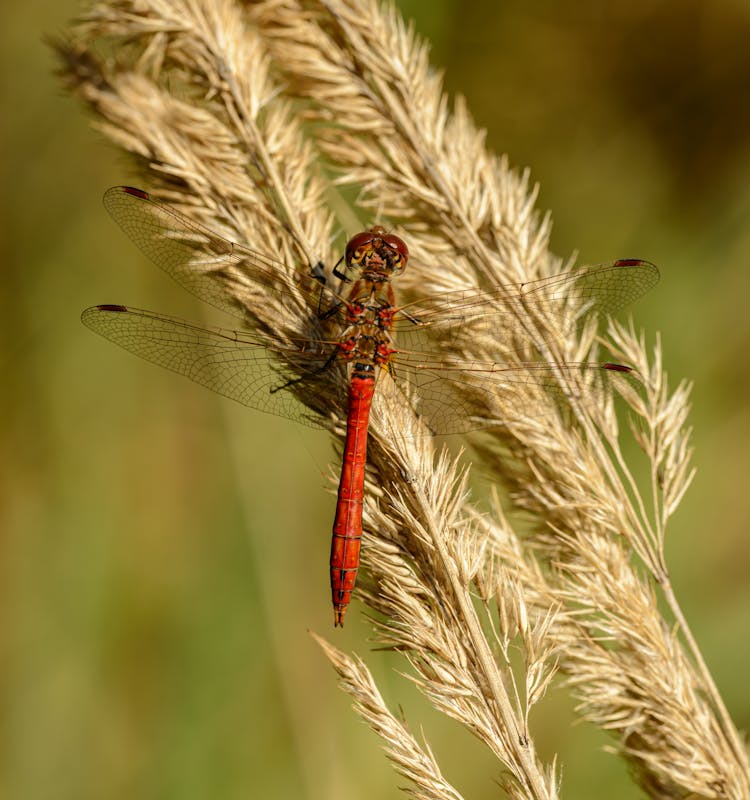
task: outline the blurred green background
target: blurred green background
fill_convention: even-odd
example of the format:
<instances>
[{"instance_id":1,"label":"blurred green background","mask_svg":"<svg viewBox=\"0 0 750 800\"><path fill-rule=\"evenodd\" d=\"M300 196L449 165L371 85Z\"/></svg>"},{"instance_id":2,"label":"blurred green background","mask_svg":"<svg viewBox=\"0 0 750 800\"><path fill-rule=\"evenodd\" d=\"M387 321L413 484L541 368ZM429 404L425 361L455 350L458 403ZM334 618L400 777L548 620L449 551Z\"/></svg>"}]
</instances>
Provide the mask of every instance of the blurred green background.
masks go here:
<instances>
[{"instance_id":1,"label":"blurred green background","mask_svg":"<svg viewBox=\"0 0 750 800\"><path fill-rule=\"evenodd\" d=\"M53 60L40 38L61 31L75 4L35 0L2 6L2 211L0 485L2 738L0 796L11 798L304 798L308 800L396 797L400 783L379 752L379 742L356 720L307 629L323 633L344 649L368 649L356 602L343 632L332 632L325 563L333 504L324 477L333 452L325 436L242 408L112 347L81 326L78 312L94 302L123 302L200 319L196 304L141 257L106 215L99 200L105 187L133 179L127 162L89 126L86 117L52 78ZM632 311L651 336L661 330L670 378L695 380L693 425L698 475L669 531L668 556L679 597L738 726L750 728L750 696L746 688L750 622L749 363L750 331L750 8L737 2L477 2L404 0L399 6L433 42L433 63L446 71L447 88L464 94L491 144L541 183L540 206L554 215L553 250L587 263L625 256L646 257L661 266L663 282ZM585 725L570 730L571 705L562 692L553 692L531 721L543 757L559 752L567 797L635 797L621 763L598 750L607 739ZM370 656L389 701L402 704L414 731L421 720L447 775L468 798L497 797L495 765L466 733L432 715L394 673L397 658Z\"/></svg>"}]
</instances>

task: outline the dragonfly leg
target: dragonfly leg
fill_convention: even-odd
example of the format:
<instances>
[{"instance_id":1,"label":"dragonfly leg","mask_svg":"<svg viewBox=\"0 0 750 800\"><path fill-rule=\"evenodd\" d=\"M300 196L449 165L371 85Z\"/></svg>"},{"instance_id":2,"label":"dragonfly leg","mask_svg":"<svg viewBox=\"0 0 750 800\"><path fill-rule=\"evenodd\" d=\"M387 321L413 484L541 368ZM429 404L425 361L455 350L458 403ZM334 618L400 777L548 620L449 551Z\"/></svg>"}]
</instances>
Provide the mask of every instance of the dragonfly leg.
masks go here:
<instances>
[{"instance_id":1,"label":"dragonfly leg","mask_svg":"<svg viewBox=\"0 0 750 800\"><path fill-rule=\"evenodd\" d=\"M347 277L339 268L339 266L344 260L343 255L336 263L333 268L332 273L335 276L340 279L342 283L347 283L351 282L351 278Z\"/></svg>"},{"instance_id":2,"label":"dragonfly leg","mask_svg":"<svg viewBox=\"0 0 750 800\"><path fill-rule=\"evenodd\" d=\"M338 354L338 350L334 348L334 350L324 364L316 369L297 378L291 379L279 386L270 389L270 393L273 394L308 379L312 376L317 375L329 369L335 360Z\"/></svg>"}]
</instances>

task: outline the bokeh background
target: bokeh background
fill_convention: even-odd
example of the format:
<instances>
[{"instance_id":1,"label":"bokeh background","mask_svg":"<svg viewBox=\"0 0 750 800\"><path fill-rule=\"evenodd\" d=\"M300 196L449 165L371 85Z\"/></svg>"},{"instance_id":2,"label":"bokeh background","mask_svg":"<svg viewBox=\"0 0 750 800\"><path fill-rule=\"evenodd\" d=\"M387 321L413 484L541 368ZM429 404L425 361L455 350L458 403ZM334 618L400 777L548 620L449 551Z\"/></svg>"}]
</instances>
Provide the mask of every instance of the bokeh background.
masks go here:
<instances>
[{"instance_id":1,"label":"bokeh background","mask_svg":"<svg viewBox=\"0 0 750 800\"><path fill-rule=\"evenodd\" d=\"M106 215L99 200L105 187L133 179L127 162L91 128L80 108L58 86L42 35L59 33L76 8L70 0L3 4L0 29L2 161L0 295L0 680L2 688L0 795L10 798L304 798L310 800L396 797L401 780L393 775L374 736L356 720L308 630L320 631L346 650L368 648L356 603L343 632L332 631L325 564L333 502L325 477L333 452L325 436L232 404L100 341L78 322L79 311L94 302L123 302L200 319L200 308L137 252ZM750 491L750 366L750 8L739 2L616 0L609 2L402 0L400 7L433 42L433 63L445 71L447 88L463 94L492 146L541 183L539 206L554 216L553 250L587 263L625 256L644 256L660 265L663 282L632 310L651 338L661 330L670 378L695 380L693 424L698 476L669 530L668 556L676 589L730 710L741 729L750 728L746 675L750 652ZM584 724L571 729L572 708L564 692L553 691L531 722L543 755L560 754L567 797L622 799L636 794L618 760L600 751L607 738ZM465 732L433 715L395 673L398 660L376 653L369 656L390 702L401 704L415 731L422 722L447 776L470 798L497 797L495 764Z\"/></svg>"}]
</instances>

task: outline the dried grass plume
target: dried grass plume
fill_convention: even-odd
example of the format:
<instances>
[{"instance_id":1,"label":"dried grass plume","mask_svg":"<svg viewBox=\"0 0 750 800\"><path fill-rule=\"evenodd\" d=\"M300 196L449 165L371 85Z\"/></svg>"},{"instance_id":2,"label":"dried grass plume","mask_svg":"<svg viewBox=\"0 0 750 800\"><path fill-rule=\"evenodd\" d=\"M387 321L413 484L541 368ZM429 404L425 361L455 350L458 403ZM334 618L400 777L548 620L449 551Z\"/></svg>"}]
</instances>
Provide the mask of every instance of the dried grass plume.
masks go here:
<instances>
[{"instance_id":1,"label":"dried grass plume","mask_svg":"<svg viewBox=\"0 0 750 800\"><path fill-rule=\"evenodd\" d=\"M540 307L524 346L556 363L594 359L603 347L639 372L642 384L586 388L598 402L578 402L581 386L566 387L567 409L543 390L495 398L487 412L508 423L473 439L474 463L508 490L513 505L534 521L530 532L520 537L497 501L489 514L472 507L466 486L468 458L452 456L429 436L416 436L422 422L408 405L390 403L386 384L374 413L367 477L364 601L372 608L375 640L408 662L413 680L435 707L469 729L496 757L510 798L556 798L560 779L555 761L543 762L536 750L529 714L559 673L576 696L581 717L603 728L649 797L750 798L747 756L672 591L663 551L667 525L691 481L688 385L667 386L658 338L651 348L632 325L608 321L605 333L597 333L598 317L572 301L568 325L561 327ZM462 100L450 103L418 37L391 6L368 0L112 0L91 5L58 48L65 82L93 113L95 125L134 159L150 191L224 236L302 271L334 263L336 187L354 188L360 219L399 228L415 257L399 288L411 299L435 292L531 281L565 268L548 250L549 220L537 213L530 179L488 151ZM320 641L362 718L382 737L387 755L418 798L460 798L442 775L436 757L388 710L364 662ZM295 304L277 302L278 288L294 293L299 280L281 267L261 286L248 280L240 259L214 276L218 304L242 313L249 328L282 342L307 336L313 311L301 294ZM517 341L482 338L439 343L464 360L520 362L529 356ZM343 376L336 373L303 398L341 436ZM621 447L624 436L633 436L649 464L650 484L641 487ZM511 657L514 648L523 653L521 670Z\"/></svg>"}]
</instances>

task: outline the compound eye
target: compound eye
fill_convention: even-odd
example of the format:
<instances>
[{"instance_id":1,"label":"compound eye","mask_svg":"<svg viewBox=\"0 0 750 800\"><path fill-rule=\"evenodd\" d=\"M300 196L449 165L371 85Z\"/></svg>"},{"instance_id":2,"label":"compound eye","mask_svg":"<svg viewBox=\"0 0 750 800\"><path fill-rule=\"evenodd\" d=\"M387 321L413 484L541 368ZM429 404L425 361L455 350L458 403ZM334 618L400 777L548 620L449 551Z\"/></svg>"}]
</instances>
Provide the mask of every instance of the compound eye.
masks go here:
<instances>
[{"instance_id":1,"label":"compound eye","mask_svg":"<svg viewBox=\"0 0 750 800\"><path fill-rule=\"evenodd\" d=\"M384 243L390 248L396 251L398 255L398 259L397 259L399 271L403 271L406 265L409 255L408 247L402 239L395 235L390 234L382 236Z\"/></svg>"},{"instance_id":2,"label":"compound eye","mask_svg":"<svg viewBox=\"0 0 750 800\"><path fill-rule=\"evenodd\" d=\"M408 260L409 254L408 248L404 241L400 237L391 234L383 236L383 240L392 249L396 250L404 263Z\"/></svg>"},{"instance_id":3,"label":"compound eye","mask_svg":"<svg viewBox=\"0 0 750 800\"><path fill-rule=\"evenodd\" d=\"M347 263L361 255L360 251L367 246L370 245L374 237L373 233L369 231L365 231L357 234L350 239L346 247L346 257Z\"/></svg>"}]
</instances>

